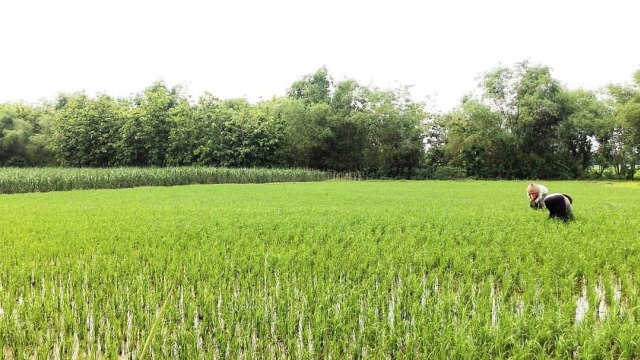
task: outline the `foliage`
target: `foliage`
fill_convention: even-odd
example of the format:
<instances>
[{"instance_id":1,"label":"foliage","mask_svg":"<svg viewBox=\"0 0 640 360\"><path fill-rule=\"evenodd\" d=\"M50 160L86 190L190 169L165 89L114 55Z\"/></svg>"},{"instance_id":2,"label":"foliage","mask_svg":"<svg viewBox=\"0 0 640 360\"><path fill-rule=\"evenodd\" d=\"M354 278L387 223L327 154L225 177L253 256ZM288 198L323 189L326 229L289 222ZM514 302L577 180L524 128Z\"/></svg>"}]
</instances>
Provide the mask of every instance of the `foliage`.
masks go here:
<instances>
[{"instance_id":1,"label":"foliage","mask_svg":"<svg viewBox=\"0 0 640 360\"><path fill-rule=\"evenodd\" d=\"M468 174L466 172L463 168L452 166L440 166L442 167L437 167L434 173L432 178L438 180L444 180L461 179L466 178Z\"/></svg>"},{"instance_id":2,"label":"foliage","mask_svg":"<svg viewBox=\"0 0 640 360\"><path fill-rule=\"evenodd\" d=\"M636 135L640 116L638 90L633 87L611 86L604 96L582 90L568 90L552 77L549 67L521 62L512 68L500 67L485 74L480 82L480 92L478 96L465 98L459 107L437 119L430 122L428 128L434 142L429 151L432 161L436 160L442 165L461 167L471 176L482 178L579 178L590 172L595 161L599 166L599 175L611 164L620 172L634 168L637 163L640 140Z\"/></svg>"},{"instance_id":3,"label":"foliage","mask_svg":"<svg viewBox=\"0 0 640 360\"><path fill-rule=\"evenodd\" d=\"M353 80L345 80L335 84L325 67L314 74L306 76L294 83L289 90L289 96L253 104L244 99L221 100L210 94L203 95L193 104L180 87L170 88L160 81L129 98L115 99L103 94L93 99L83 93L59 95L55 102L41 109L5 104L0 109L3 125L0 139L0 166L27 165L83 167L209 166L224 167L277 167L310 168L335 172L360 172L383 177L412 177L424 160L422 120L426 117L422 104L413 102L406 89L383 90L366 88ZM37 115L25 115L23 108Z\"/></svg>"},{"instance_id":4,"label":"foliage","mask_svg":"<svg viewBox=\"0 0 640 360\"><path fill-rule=\"evenodd\" d=\"M51 131L50 127L52 114L48 106L36 107L21 103L13 104L0 104L0 166L10 166L14 167L31 166L40 166L45 165L51 162L53 158L53 153L49 150L48 141Z\"/></svg>"},{"instance_id":5,"label":"foliage","mask_svg":"<svg viewBox=\"0 0 640 360\"><path fill-rule=\"evenodd\" d=\"M313 75L305 77L294 84L288 92L293 100L281 105L291 105L292 109L284 119L291 121L285 127L291 129L285 142L292 147L290 160L294 166L301 166L341 172L351 172L362 171L369 176L399 178L411 177L424 160L423 128L422 123L426 116L422 104L413 102L406 87L388 91L372 88L365 88L353 80L346 80L335 84L335 90L332 90L334 83L323 67ZM279 109L278 114L284 114L283 109Z\"/></svg>"},{"instance_id":6,"label":"foliage","mask_svg":"<svg viewBox=\"0 0 640 360\"><path fill-rule=\"evenodd\" d=\"M89 99L85 93L68 95L60 95L57 101L57 106L51 144L56 150L59 162L63 165L77 167L104 167L116 165L116 153L120 130L122 126L121 119L118 113L118 103L112 98L102 95L95 99Z\"/></svg>"},{"instance_id":7,"label":"foliage","mask_svg":"<svg viewBox=\"0 0 640 360\"><path fill-rule=\"evenodd\" d=\"M146 89L142 94L138 94L134 99L120 131L119 153L117 157L121 159L120 165L131 166L163 166L167 164L167 158L177 155L168 154L170 135L172 129L174 112L180 113L187 100L181 94L181 90L178 86L170 89L162 82L156 82Z\"/></svg>"},{"instance_id":8,"label":"foliage","mask_svg":"<svg viewBox=\"0 0 640 360\"><path fill-rule=\"evenodd\" d=\"M626 178L630 180L634 179L637 167L640 163L640 69L634 75L635 84L624 89L625 97L617 97L615 105L615 114L617 122L619 126L619 136L621 137L620 158L619 165L624 171Z\"/></svg>"},{"instance_id":9,"label":"foliage","mask_svg":"<svg viewBox=\"0 0 640 360\"><path fill-rule=\"evenodd\" d=\"M469 177L501 179L547 178L564 179L603 177L606 168L613 167L616 177L634 178L634 171L640 163L640 97L639 70L634 76L636 83L629 85L611 85L599 92L567 89L552 76L550 68L524 61L512 67L498 67L482 75L476 93L464 97L458 107L444 114L427 114L423 103L412 101L408 86L384 90L363 85L352 79L335 81L325 66L294 82L283 97L252 103L244 99L221 99L207 93L195 101L188 97L180 86L170 87L158 81L132 97L116 99L103 94L93 98L83 93L59 95L55 101L38 105L0 104L0 166L137 167L183 166L308 168L337 173L355 173L364 178L398 179L432 178L440 166L459 168Z\"/></svg>"},{"instance_id":10,"label":"foliage","mask_svg":"<svg viewBox=\"0 0 640 360\"><path fill-rule=\"evenodd\" d=\"M460 168L469 175L479 178L497 177L502 178L508 178L513 176L514 169L518 168L519 157L514 151L516 140L510 132L504 128L501 116L491 111L489 107L476 101L470 100L463 104L460 110L447 114L445 125L448 129L447 138L442 147L445 157L444 159L449 166Z\"/></svg>"}]
</instances>

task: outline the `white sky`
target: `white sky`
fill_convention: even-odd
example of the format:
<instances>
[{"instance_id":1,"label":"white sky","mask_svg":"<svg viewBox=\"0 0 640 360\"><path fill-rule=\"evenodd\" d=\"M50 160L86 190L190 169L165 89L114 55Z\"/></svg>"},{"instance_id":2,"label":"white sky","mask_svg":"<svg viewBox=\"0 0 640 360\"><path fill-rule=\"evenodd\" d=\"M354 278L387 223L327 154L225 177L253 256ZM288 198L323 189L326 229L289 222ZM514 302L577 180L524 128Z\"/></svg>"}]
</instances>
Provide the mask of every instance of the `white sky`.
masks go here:
<instances>
[{"instance_id":1,"label":"white sky","mask_svg":"<svg viewBox=\"0 0 640 360\"><path fill-rule=\"evenodd\" d=\"M25 100L54 99L58 92L106 93L113 96L126 96L140 92L156 80L164 80L169 86L184 85L195 100L206 90L221 98L245 97L252 101L284 95L291 83L325 65L336 81L352 78L364 85L389 88L401 85L413 85L411 92L415 100L429 102L431 110L446 111L457 104L461 97L474 89L478 75L500 65L511 66L524 59L552 67L553 76L569 88L596 89L609 83L629 83L635 70L640 69L640 0L603 0L591 1L557 0L391 0L387 1L345 0L193 0L164 1L130 0L1 0L0 12L0 102Z\"/></svg>"}]
</instances>

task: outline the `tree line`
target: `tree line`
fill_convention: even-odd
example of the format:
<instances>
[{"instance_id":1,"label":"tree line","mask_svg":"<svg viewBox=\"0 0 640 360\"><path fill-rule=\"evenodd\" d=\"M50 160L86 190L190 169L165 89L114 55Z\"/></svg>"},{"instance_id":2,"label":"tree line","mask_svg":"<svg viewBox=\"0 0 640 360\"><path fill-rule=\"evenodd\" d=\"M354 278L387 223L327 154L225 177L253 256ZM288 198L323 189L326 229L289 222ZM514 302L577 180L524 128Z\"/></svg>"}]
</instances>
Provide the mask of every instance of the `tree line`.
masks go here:
<instances>
[{"instance_id":1,"label":"tree line","mask_svg":"<svg viewBox=\"0 0 640 360\"><path fill-rule=\"evenodd\" d=\"M484 178L563 178L600 177L608 169L612 169L612 176L633 179L638 163L640 144L640 71L635 72L633 85L610 85L600 91L569 90L551 76L549 67L543 66L533 66L523 61L511 68L501 67L484 74L476 92L463 98L459 107L448 113L434 118L429 127L428 142L432 145L427 153L427 163L433 166L453 166L461 169L469 176Z\"/></svg>"},{"instance_id":2,"label":"tree line","mask_svg":"<svg viewBox=\"0 0 640 360\"><path fill-rule=\"evenodd\" d=\"M560 82L552 78L549 67L522 62L510 68L500 67L484 74L476 91L464 97L457 108L443 114L428 113L423 103L412 101L407 87L387 90L364 86L353 80L335 81L324 67L294 82L285 96L253 104L244 99L221 99L207 93L194 102L177 86L171 88L158 81L139 93L123 99L102 94L91 98L84 93L61 94L54 100L37 104L13 103L0 104L0 166L45 166L90 167L153 166L298 167L337 172L354 172L370 178L436 178L459 177L494 178L574 178L603 175L607 169L613 169L615 176L631 178L638 163L640 138L640 71L636 72L633 85L611 85L599 92L566 89Z\"/></svg>"}]
</instances>

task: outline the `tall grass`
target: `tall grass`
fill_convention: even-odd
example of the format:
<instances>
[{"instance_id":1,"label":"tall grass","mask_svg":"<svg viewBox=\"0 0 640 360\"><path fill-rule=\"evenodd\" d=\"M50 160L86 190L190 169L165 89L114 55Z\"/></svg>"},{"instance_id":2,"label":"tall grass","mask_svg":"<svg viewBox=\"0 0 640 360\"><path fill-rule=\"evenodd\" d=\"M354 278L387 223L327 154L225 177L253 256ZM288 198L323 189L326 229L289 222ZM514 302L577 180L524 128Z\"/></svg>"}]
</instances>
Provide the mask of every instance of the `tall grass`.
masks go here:
<instances>
[{"instance_id":1,"label":"tall grass","mask_svg":"<svg viewBox=\"0 0 640 360\"><path fill-rule=\"evenodd\" d=\"M327 174L321 171L304 169L237 168L190 167L170 167L166 168L110 168L106 169L88 168L0 168L0 193L17 193L40 192L86 189L102 189L125 188L148 186L169 186L193 184L252 183L321 181L327 179Z\"/></svg>"}]
</instances>

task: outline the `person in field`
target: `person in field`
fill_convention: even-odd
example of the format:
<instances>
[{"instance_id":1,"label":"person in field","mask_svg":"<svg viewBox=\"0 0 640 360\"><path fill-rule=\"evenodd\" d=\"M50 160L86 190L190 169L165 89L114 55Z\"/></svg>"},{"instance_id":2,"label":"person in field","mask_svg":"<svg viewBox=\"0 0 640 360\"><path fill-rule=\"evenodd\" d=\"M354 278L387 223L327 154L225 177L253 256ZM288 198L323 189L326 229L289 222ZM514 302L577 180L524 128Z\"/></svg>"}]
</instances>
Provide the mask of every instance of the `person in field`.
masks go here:
<instances>
[{"instance_id":1,"label":"person in field","mask_svg":"<svg viewBox=\"0 0 640 360\"><path fill-rule=\"evenodd\" d=\"M542 200L549 213L549 219L559 218L566 223L570 220L575 220L572 207L572 199L569 195L565 194L557 193L549 194Z\"/></svg>"},{"instance_id":2,"label":"person in field","mask_svg":"<svg viewBox=\"0 0 640 360\"><path fill-rule=\"evenodd\" d=\"M542 184L530 183L526 190L530 205L530 207L536 210L546 208L549 212L549 219L559 218L565 222L570 220L574 220L572 205L572 199L569 195L558 193L548 194L548 188Z\"/></svg>"},{"instance_id":3,"label":"person in field","mask_svg":"<svg viewBox=\"0 0 640 360\"><path fill-rule=\"evenodd\" d=\"M536 210L544 208L544 200L548 193L548 188L541 184L531 183L527 186L526 193L527 191L527 196L529 200L530 207Z\"/></svg>"}]
</instances>

